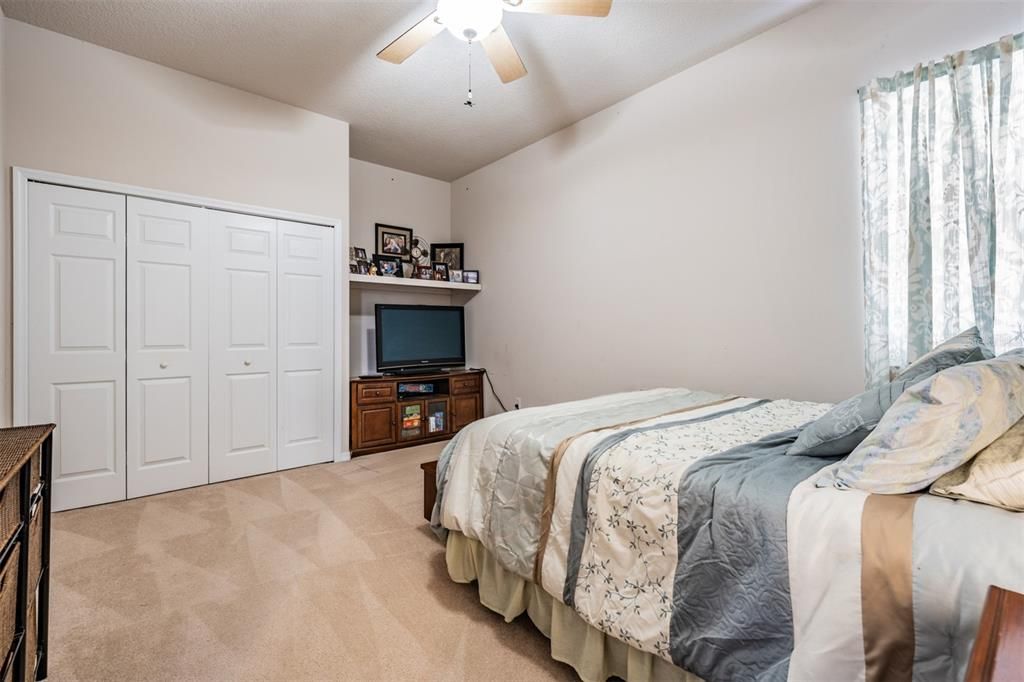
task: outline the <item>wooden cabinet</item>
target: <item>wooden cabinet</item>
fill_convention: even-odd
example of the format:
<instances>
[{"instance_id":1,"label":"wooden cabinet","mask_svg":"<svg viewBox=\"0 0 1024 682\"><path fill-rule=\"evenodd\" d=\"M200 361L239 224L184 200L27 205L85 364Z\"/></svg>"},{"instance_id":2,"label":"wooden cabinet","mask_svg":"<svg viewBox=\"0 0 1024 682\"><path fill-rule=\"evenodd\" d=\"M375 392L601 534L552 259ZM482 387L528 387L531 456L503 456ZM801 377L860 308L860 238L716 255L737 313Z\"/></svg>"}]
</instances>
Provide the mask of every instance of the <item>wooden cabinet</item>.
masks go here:
<instances>
[{"instance_id":1,"label":"wooden cabinet","mask_svg":"<svg viewBox=\"0 0 1024 682\"><path fill-rule=\"evenodd\" d=\"M457 431L472 422L480 418L481 414L481 400L480 396L474 395L463 395L459 396L452 396L451 400L452 406L452 430Z\"/></svg>"},{"instance_id":2,"label":"wooden cabinet","mask_svg":"<svg viewBox=\"0 0 1024 682\"><path fill-rule=\"evenodd\" d=\"M0 429L0 558L0 650L2 657L0 679L33 682L47 677L51 487L52 483L52 424Z\"/></svg>"},{"instance_id":3,"label":"wooden cabinet","mask_svg":"<svg viewBox=\"0 0 1024 682\"><path fill-rule=\"evenodd\" d=\"M352 380L350 392L351 428L351 448L353 456L446 439L465 426L483 416L482 371L471 370L402 377L379 377Z\"/></svg>"}]
</instances>

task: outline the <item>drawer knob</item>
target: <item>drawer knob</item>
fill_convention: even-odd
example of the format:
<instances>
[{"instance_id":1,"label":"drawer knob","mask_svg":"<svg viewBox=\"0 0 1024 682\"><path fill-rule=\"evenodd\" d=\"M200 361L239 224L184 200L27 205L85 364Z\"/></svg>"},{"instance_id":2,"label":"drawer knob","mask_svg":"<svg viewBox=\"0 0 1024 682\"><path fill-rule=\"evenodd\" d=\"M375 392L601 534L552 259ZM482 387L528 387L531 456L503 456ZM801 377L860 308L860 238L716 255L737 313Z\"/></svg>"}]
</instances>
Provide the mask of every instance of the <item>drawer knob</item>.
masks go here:
<instances>
[{"instance_id":1,"label":"drawer knob","mask_svg":"<svg viewBox=\"0 0 1024 682\"><path fill-rule=\"evenodd\" d=\"M168 363L166 362L161 362L160 361L159 366L161 369L165 369L168 367Z\"/></svg>"},{"instance_id":2,"label":"drawer knob","mask_svg":"<svg viewBox=\"0 0 1024 682\"><path fill-rule=\"evenodd\" d=\"M251 360L246 360L242 363L246 366L251 366L252 363Z\"/></svg>"}]
</instances>

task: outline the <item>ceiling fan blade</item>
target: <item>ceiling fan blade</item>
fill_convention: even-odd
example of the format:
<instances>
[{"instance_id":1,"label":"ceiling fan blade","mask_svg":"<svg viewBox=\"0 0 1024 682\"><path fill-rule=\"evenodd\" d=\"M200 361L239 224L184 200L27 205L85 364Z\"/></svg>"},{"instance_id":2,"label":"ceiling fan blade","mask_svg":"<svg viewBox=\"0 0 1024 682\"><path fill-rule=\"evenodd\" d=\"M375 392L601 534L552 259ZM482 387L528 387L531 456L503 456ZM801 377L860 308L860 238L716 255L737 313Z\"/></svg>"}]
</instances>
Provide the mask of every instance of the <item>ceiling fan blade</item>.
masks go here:
<instances>
[{"instance_id":1,"label":"ceiling fan blade","mask_svg":"<svg viewBox=\"0 0 1024 682\"><path fill-rule=\"evenodd\" d=\"M526 75L527 71L520 57L503 26L499 26L489 35L483 39L482 44L487 55L502 83L509 83Z\"/></svg>"},{"instance_id":2,"label":"ceiling fan blade","mask_svg":"<svg viewBox=\"0 0 1024 682\"><path fill-rule=\"evenodd\" d=\"M438 12L434 11L376 54L378 58L396 64L400 64L444 29L443 25L434 20Z\"/></svg>"},{"instance_id":3,"label":"ceiling fan blade","mask_svg":"<svg viewBox=\"0 0 1024 682\"><path fill-rule=\"evenodd\" d=\"M613 0L520 0L504 0L507 9L511 11L555 15L564 15L602 17L608 16Z\"/></svg>"}]
</instances>

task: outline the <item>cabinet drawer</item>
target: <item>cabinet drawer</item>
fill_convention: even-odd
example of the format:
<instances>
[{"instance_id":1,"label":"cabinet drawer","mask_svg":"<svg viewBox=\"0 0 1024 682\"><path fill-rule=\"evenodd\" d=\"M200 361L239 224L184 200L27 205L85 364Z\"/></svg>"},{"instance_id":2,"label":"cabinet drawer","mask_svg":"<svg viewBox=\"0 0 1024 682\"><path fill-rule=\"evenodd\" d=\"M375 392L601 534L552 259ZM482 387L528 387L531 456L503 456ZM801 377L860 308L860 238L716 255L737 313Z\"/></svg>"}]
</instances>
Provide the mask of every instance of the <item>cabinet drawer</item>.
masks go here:
<instances>
[{"instance_id":1,"label":"cabinet drawer","mask_svg":"<svg viewBox=\"0 0 1024 682\"><path fill-rule=\"evenodd\" d=\"M17 602L19 559L21 551L20 543L14 547L0 574L0 644L0 649L8 649L15 636L15 627L17 615Z\"/></svg>"},{"instance_id":2,"label":"cabinet drawer","mask_svg":"<svg viewBox=\"0 0 1024 682\"><path fill-rule=\"evenodd\" d=\"M35 507L34 512L29 527L29 540L28 544L29 558L29 578L28 587L31 591L37 586L42 567L42 522L45 511L42 500Z\"/></svg>"},{"instance_id":3,"label":"cabinet drawer","mask_svg":"<svg viewBox=\"0 0 1024 682\"><path fill-rule=\"evenodd\" d=\"M21 507L20 502L21 498L19 480L19 476L14 476L0 492L0 547L2 547L15 532L21 520Z\"/></svg>"},{"instance_id":4,"label":"cabinet drawer","mask_svg":"<svg viewBox=\"0 0 1024 682\"><path fill-rule=\"evenodd\" d=\"M357 385L357 402L360 404L371 404L376 403L391 402L395 400L395 387L393 383L371 383Z\"/></svg>"},{"instance_id":5,"label":"cabinet drawer","mask_svg":"<svg viewBox=\"0 0 1024 682\"><path fill-rule=\"evenodd\" d=\"M481 380L479 375L455 377L451 381L451 393L455 395L473 393L479 392L481 384Z\"/></svg>"}]
</instances>

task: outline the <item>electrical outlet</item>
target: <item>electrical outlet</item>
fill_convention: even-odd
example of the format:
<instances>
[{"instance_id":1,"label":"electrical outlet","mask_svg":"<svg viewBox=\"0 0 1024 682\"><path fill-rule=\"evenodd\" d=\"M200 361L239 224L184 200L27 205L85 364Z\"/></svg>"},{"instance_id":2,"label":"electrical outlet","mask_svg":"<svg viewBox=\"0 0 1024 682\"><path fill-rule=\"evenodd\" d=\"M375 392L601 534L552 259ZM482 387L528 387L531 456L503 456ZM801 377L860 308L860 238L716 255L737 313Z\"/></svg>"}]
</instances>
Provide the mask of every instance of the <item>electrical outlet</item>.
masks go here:
<instances>
[{"instance_id":1,"label":"electrical outlet","mask_svg":"<svg viewBox=\"0 0 1024 682\"><path fill-rule=\"evenodd\" d=\"M517 410L521 409L522 405L522 399L517 397L513 400L514 409Z\"/></svg>"}]
</instances>

